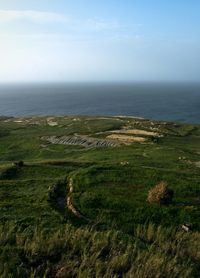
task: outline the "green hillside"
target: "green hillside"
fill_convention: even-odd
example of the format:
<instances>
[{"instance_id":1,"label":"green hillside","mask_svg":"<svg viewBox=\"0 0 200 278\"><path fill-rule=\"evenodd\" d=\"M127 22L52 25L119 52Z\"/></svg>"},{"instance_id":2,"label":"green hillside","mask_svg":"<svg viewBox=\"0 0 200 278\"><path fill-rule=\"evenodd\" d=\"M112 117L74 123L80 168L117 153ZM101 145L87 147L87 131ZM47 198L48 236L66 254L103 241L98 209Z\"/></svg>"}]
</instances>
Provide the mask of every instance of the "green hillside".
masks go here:
<instances>
[{"instance_id":1,"label":"green hillside","mask_svg":"<svg viewBox=\"0 0 200 278\"><path fill-rule=\"evenodd\" d=\"M47 117L11 118L1 117L0 124L0 277L123 277L199 277L200 267L200 126L154 121L131 117L88 117L84 116L58 117ZM165 182L173 193L173 198L168 203L156 202L147 202L149 191L161 182Z\"/></svg>"}]
</instances>

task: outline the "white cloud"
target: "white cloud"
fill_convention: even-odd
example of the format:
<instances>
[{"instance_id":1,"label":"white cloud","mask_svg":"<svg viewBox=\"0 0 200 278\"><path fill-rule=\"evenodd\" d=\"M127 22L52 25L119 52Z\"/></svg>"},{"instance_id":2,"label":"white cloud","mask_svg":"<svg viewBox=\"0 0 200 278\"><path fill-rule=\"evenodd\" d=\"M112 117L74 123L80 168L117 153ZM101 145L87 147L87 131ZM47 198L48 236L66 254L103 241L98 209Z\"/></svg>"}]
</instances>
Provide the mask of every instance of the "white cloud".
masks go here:
<instances>
[{"instance_id":1,"label":"white cloud","mask_svg":"<svg viewBox=\"0 0 200 278\"><path fill-rule=\"evenodd\" d=\"M116 21L108 21L101 19L88 19L83 26L84 27L87 29L97 31L108 30L112 30L120 28L120 24Z\"/></svg>"},{"instance_id":2,"label":"white cloud","mask_svg":"<svg viewBox=\"0 0 200 278\"><path fill-rule=\"evenodd\" d=\"M31 10L0 10L0 22L4 21L4 22L20 20L26 20L39 23L59 22L65 22L69 19L66 16L58 13L48 12L39 11Z\"/></svg>"},{"instance_id":3,"label":"white cloud","mask_svg":"<svg viewBox=\"0 0 200 278\"><path fill-rule=\"evenodd\" d=\"M103 31L113 31L120 30L122 27L120 23L118 21L114 20L108 20L96 18L92 18L80 20L67 16L64 14L44 11L30 10L1 10L0 8L0 23L3 22L12 22L13 24L17 21L27 21L37 23L54 23L56 22L67 23L68 28L71 28L71 30L80 31L98 31L96 32Z\"/></svg>"}]
</instances>

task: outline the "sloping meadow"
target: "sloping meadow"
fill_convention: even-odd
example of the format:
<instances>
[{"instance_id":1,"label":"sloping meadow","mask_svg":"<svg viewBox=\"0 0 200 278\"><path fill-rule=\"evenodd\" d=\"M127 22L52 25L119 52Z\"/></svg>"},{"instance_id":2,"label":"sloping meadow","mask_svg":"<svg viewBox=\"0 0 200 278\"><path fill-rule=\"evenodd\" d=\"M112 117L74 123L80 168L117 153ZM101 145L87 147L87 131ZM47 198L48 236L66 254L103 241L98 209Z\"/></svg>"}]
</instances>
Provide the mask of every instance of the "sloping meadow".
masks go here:
<instances>
[{"instance_id":1,"label":"sloping meadow","mask_svg":"<svg viewBox=\"0 0 200 278\"><path fill-rule=\"evenodd\" d=\"M141 119L118 117L33 117L29 118L1 118L0 123L0 277L12 277L131 277L198 277L200 272L200 228L199 224L200 214L200 174L198 166L200 159L200 128L196 125L184 125L175 123L157 122ZM44 138L55 136L59 138L63 137L94 138L98 143L108 139L113 134L131 136L144 136L145 141L120 142L118 138L114 145L87 148L81 145L71 145L47 142ZM175 194L168 204L152 204L147 201L148 192L163 180ZM187 232L183 229L183 225L189 227Z\"/></svg>"}]
</instances>

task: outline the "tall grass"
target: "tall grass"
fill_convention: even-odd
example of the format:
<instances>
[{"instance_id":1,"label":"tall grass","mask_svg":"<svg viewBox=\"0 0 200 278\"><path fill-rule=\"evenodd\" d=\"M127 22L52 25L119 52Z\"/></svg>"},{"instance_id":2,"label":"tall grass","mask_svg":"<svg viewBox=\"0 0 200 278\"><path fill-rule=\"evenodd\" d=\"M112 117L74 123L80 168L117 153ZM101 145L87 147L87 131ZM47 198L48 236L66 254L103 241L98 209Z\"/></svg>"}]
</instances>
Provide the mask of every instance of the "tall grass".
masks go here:
<instances>
[{"instance_id":1,"label":"tall grass","mask_svg":"<svg viewBox=\"0 0 200 278\"><path fill-rule=\"evenodd\" d=\"M157 227L152 224L144 226L137 226L130 237L126 236L122 233L112 230L100 232L88 227L75 229L72 225L66 225L60 230L47 233L39 227L32 233L18 230L14 224L1 226L0 235L0 240L1 244L0 253L0 276L4 278L11 277L92 277L149 277L198 277L200 269L200 233L186 233L176 230Z\"/></svg>"}]
</instances>

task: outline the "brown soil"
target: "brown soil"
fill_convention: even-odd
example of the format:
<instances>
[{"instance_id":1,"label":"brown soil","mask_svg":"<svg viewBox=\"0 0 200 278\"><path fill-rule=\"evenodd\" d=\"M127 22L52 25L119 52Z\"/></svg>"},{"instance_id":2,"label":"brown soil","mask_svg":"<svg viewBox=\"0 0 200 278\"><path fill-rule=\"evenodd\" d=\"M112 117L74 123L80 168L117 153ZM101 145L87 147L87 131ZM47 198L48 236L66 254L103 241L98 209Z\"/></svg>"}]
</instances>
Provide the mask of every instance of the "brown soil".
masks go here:
<instances>
[{"instance_id":1,"label":"brown soil","mask_svg":"<svg viewBox=\"0 0 200 278\"><path fill-rule=\"evenodd\" d=\"M155 132L143 130L135 129L123 129L121 130L117 130L111 131L112 133L117 134L132 134L137 135L152 136L159 136L159 134Z\"/></svg>"},{"instance_id":2,"label":"brown soil","mask_svg":"<svg viewBox=\"0 0 200 278\"><path fill-rule=\"evenodd\" d=\"M147 139L143 137L127 136L128 135L117 134L113 134L106 137L106 138L114 140L117 140L123 143L129 143L138 142L142 143L147 141Z\"/></svg>"}]
</instances>

